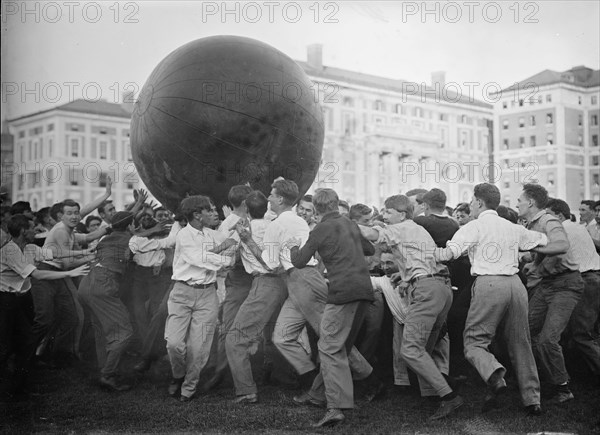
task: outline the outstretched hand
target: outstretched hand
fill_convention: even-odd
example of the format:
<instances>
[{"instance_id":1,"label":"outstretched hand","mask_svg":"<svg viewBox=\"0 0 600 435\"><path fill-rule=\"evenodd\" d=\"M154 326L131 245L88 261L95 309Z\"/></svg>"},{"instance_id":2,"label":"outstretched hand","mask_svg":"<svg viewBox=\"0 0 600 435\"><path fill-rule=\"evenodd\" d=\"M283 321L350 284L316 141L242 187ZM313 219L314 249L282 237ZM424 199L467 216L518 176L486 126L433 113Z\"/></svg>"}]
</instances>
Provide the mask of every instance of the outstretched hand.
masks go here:
<instances>
[{"instance_id":1,"label":"outstretched hand","mask_svg":"<svg viewBox=\"0 0 600 435\"><path fill-rule=\"evenodd\" d=\"M70 271L69 272L70 277L74 277L87 275L88 274L90 270L90 266L88 264L84 264Z\"/></svg>"}]
</instances>

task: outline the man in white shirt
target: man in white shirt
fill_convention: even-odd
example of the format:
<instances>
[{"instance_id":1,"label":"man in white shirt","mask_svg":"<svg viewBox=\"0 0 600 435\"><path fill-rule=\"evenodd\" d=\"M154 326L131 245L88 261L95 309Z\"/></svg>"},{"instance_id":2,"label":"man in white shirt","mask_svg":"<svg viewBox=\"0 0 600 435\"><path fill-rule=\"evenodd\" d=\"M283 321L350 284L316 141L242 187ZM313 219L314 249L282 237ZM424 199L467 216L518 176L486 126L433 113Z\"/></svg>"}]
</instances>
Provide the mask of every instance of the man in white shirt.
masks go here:
<instances>
[{"instance_id":1,"label":"man in white shirt","mask_svg":"<svg viewBox=\"0 0 600 435\"><path fill-rule=\"evenodd\" d=\"M133 235L129 242L129 247L133 255L134 268L131 270L133 281L131 289L131 304L133 308L133 313L138 330L143 338L149 326L150 320L156 312L170 284L172 273L172 267L163 268L166 258L165 248L175 247L176 232L172 231L166 238L164 233L160 235L146 237ZM142 212L135 220L136 227L141 226L144 231L157 226L157 222L148 213Z\"/></svg>"},{"instance_id":2,"label":"man in white shirt","mask_svg":"<svg viewBox=\"0 0 600 435\"><path fill-rule=\"evenodd\" d=\"M26 258L24 249L28 241L34 237L33 221L24 215L13 215L7 223L7 229L13 240L7 240L2 246L0 256L0 370L2 377L8 377L7 361L15 344L15 370L11 377L10 395L20 392L27 377L30 362L37 346L37 341L32 333L30 321L30 312L31 300L29 292L31 288L31 278L41 281L58 280L67 277L75 277L87 274L89 267L84 265L69 271L56 271L38 270L31 260Z\"/></svg>"},{"instance_id":3,"label":"man in white shirt","mask_svg":"<svg viewBox=\"0 0 600 435\"><path fill-rule=\"evenodd\" d=\"M274 314L278 314L281 307L287 296L287 292L284 281L280 275L267 269L263 262L262 258L257 259L243 240L241 250L241 256L246 272L253 276L253 282L248 296L242 304L237 313L233 325L226 338L226 352L233 378L237 397L234 402L254 402L258 401L256 384L252 376L252 370L250 362L250 355L255 353L267 324ZM243 237L247 239L250 234L253 241L259 248L263 248L263 239L270 222L264 219L264 215L267 209L267 198L258 190L247 195L245 202L250 218L249 233L241 222L237 225Z\"/></svg>"},{"instance_id":4,"label":"man in white shirt","mask_svg":"<svg viewBox=\"0 0 600 435\"><path fill-rule=\"evenodd\" d=\"M600 345L595 328L600 312L600 257L596 251L592 240L588 232L583 226L570 221L570 210L568 205L565 201L558 199L550 199L546 205L546 211L560 220L569 239L571 250L575 259L579 264L579 268L584 284L584 290L581 298L572 312L568 329L576 346L580 350L597 381L600 381Z\"/></svg>"},{"instance_id":5,"label":"man in white shirt","mask_svg":"<svg viewBox=\"0 0 600 435\"><path fill-rule=\"evenodd\" d=\"M387 250L381 252L380 265L381 269L387 275L380 277L371 277L371 281L374 289L381 291L393 317L393 360L394 384L400 386L410 386L410 382L408 374L408 367L400 353L404 324L409 304L406 295L401 295L399 289L392 284L391 279L392 275L398 272L398 266L391 251Z\"/></svg>"},{"instance_id":6,"label":"man in white shirt","mask_svg":"<svg viewBox=\"0 0 600 435\"><path fill-rule=\"evenodd\" d=\"M221 307L222 312L220 329L217 338L216 354L212 354L207 366L215 365L214 372L211 378L204 384L203 389L208 390L219 384L225 376L228 365L228 360L226 352L226 338L241 305L247 297L251 287L253 278L245 269L239 254L239 237L234 228L239 221L247 218L247 210L244 200L254 190L248 185L234 185L228 193L228 200L233 208L231 213L223 220L218 229L219 233L226 237L231 237L236 243L235 248L237 249L233 266L230 270L226 271L225 286L226 292Z\"/></svg>"},{"instance_id":7,"label":"man in white shirt","mask_svg":"<svg viewBox=\"0 0 600 435\"><path fill-rule=\"evenodd\" d=\"M478 371L483 380L487 382L490 391L485 400L483 412L498 406L498 395L507 389L504 377L506 370L488 349L496 334L499 326L503 325L502 333L507 342L513 367L515 369L523 403L529 414L540 415L540 385L532 349L528 321L528 300L527 291L518 277L518 251L537 249L540 253L548 241L544 234L528 230L499 217L495 210L500 202L500 192L496 186L486 183L476 185L470 206L472 215L475 219L462 226L444 248L437 248L434 255L438 261L448 261L468 253L471 264L471 272L476 278L472 291L472 298L465 326L464 337L465 357Z\"/></svg>"},{"instance_id":8,"label":"man in white shirt","mask_svg":"<svg viewBox=\"0 0 600 435\"><path fill-rule=\"evenodd\" d=\"M217 324L218 308L218 300L216 290L216 276L218 271L232 264L234 258L232 253L228 255L215 254L209 250L225 242L225 236L209 228L218 223L218 212L209 197L197 195L186 198L181 202L181 210L189 224L179 231L176 237L176 245L173 264L173 279L175 283L168 299L168 315L165 331L165 338L167 342L167 350L171 364L173 378L169 387L169 394L174 397L181 393L180 402L189 402L195 393L200 372L207 362Z\"/></svg>"}]
</instances>

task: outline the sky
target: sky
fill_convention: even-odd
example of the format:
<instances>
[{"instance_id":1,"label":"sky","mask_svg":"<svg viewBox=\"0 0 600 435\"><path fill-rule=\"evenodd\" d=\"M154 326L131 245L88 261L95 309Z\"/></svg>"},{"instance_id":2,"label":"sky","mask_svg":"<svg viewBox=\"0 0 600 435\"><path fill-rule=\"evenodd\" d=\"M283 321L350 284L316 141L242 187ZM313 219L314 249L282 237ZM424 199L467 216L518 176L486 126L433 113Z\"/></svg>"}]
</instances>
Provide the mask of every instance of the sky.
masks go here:
<instances>
[{"instance_id":1,"label":"sky","mask_svg":"<svg viewBox=\"0 0 600 435\"><path fill-rule=\"evenodd\" d=\"M74 98L102 99L119 104L123 91L140 91L155 66L170 52L192 40L215 35L237 35L257 39L273 46L296 60L306 60L306 46L315 43L323 44L323 61L325 65L420 83L429 83L433 71L446 71L446 81L459 84L467 93L470 86L475 98L482 99L482 85L493 82L504 88L546 69L563 71L579 65L600 69L600 1L546 1L524 2L503 1L411 2L298 2L276 1L254 2L189 2L171 1L103 2L42 2L2 1L1 79L2 83L2 120L11 119L63 104Z\"/></svg>"}]
</instances>

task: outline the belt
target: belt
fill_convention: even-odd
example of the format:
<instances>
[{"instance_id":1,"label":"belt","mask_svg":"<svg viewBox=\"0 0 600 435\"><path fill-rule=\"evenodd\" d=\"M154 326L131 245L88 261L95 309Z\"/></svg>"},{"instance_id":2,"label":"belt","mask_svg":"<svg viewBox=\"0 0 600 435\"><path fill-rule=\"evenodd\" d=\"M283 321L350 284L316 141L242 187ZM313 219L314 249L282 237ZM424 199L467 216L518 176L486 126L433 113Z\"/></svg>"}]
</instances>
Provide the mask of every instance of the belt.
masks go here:
<instances>
[{"instance_id":1,"label":"belt","mask_svg":"<svg viewBox=\"0 0 600 435\"><path fill-rule=\"evenodd\" d=\"M182 281L175 281L181 283L182 283L190 287L192 287L198 289L206 289L215 286L216 283L215 282L207 284L189 284L188 282Z\"/></svg>"},{"instance_id":2,"label":"belt","mask_svg":"<svg viewBox=\"0 0 600 435\"><path fill-rule=\"evenodd\" d=\"M264 273L256 272L251 274L253 275L251 276L256 277L260 277L258 276L265 277L278 277L281 275L274 273Z\"/></svg>"},{"instance_id":3,"label":"belt","mask_svg":"<svg viewBox=\"0 0 600 435\"><path fill-rule=\"evenodd\" d=\"M449 278L449 276L445 274L427 274L425 275L420 275L409 280L409 285L413 285L418 281L422 279L429 278L441 278L445 279Z\"/></svg>"}]
</instances>

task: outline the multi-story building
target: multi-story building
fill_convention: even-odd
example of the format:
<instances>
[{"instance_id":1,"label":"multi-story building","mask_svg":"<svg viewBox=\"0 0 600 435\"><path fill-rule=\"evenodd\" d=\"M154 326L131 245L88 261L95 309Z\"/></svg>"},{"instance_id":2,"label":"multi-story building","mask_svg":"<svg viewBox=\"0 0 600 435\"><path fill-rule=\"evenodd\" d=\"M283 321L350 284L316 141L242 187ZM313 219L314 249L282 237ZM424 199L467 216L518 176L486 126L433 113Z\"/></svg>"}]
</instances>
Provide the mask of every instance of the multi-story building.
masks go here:
<instances>
[{"instance_id":1,"label":"multi-story building","mask_svg":"<svg viewBox=\"0 0 600 435\"><path fill-rule=\"evenodd\" d=\"M336 190L341 197L353 203L360 202L379 207L387 196L406 192L413 188L441 188L447 193L449 206L464 201L470 201L473 185L489 180L492 105L477 100L453 84L445 84L444 73L433 73L431 86L370 75L322 65L322 47L316 43L308 48L308 62L299 62L319 90L319 99L324 111L325 127L325 143L319 174L311 189L330 187Z\"/></svg>"},{"instance_id":2,"label":"multi-story building","mask_svg":"<svg viewBox=\"0 0 600 435\"><path fill-rule=\"evenodd\" d=\"M133 188L143 187L132 159L129 140L131 110L128 106L99 101L77 100L48 110L10 120L10 128L15 138L13 166L6 164L6 168L13 174L13 201L25 200L30 202L34 210L47 206L66 198L70 198L84 204L101 195L105 190L108 175L113 179L112 198L118 210L133 201Z\"/></svg>"},{"instance_id":3,"label":"multi-story building","mask_svg":"<svg viewBox=\"0 0 600 435\"><path fill-rule=\"evenodd\" d=\"M14 136L8 132L8 127L3 121L2 125L1 144L1 150L0 154L1 158L1 169L2 171L0 187L0 193L2 197L3 204L10 204L12 201L12 187L13 177L10 175L14 160Z\"/></svg>"},{"instance_id":4,"label":"multi-story building","mask_svg":"<svg viewBox=\"0 0 600 435\"><path fill-rule=\"evenodd\" d=\"M600 200L600 149L599 145L600 89L600 71L580 66L562 72L545 70L504 90L494 97L499 99L495 104L494 134L496 146L494 152L495 161L501 166L502 173L498 180L503 196L503 203L514 207L523 183L535 181L546 187L550 195L566 200L573 211L577 210L581 200L586 199Z\"/></svg>"}]
</instances>

